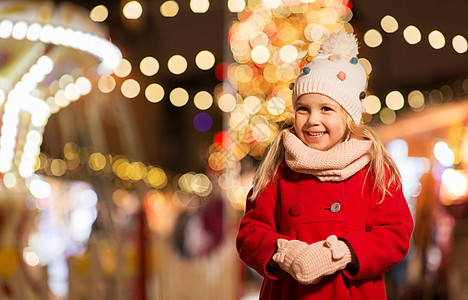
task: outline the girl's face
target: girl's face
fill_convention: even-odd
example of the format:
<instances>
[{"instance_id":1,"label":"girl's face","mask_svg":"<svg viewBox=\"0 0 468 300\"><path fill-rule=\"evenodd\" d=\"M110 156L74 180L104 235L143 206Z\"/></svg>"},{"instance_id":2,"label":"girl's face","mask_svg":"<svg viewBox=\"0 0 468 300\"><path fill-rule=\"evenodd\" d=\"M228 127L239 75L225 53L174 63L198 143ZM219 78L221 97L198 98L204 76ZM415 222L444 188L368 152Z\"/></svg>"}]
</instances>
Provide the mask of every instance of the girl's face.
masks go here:
<instances>
[{"instance_id":1,"label":"girl's face","mask_svg":"<svg viewBox=\"0 0 468 300\"><path fill-rule=\"evenodd\" d=\"M327 96L319 94L304 94L298 98L296 102L295 119L294 125L297 136L309 147L318 150L324 151L333 147L344 140L347 131L345 117L346 113L339 104Z\"/></svg>"}]
</instances>

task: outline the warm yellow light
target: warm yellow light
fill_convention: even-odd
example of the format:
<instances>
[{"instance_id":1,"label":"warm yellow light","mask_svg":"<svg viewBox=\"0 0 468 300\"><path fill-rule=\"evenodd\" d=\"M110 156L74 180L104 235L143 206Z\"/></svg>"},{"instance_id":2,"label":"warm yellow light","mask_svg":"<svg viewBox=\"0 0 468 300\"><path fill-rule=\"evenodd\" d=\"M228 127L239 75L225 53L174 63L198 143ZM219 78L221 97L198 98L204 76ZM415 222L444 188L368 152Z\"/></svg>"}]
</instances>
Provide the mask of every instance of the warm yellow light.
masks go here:
<instances>
[{"instance_id":1,"label":"warm yellow light","mask_svg":"<svg viewBox=\"0 0 468 300\"><path fill-rule=\"evenodd\" d=\"M80 151L80 147L76 144L71 142L69 142L65 144L63 152L64 152L64 156L66 159L67 160L74 160L79 159L81 150Z\"/></svg>"},{"instance_id":2,"label":"warm yellow light","mask_svg":"<svg viewBox=\"0 0 468 300\"><path fill-rule=\"evenodd\" d=\"M429 34L428 39L431 46L435 49L440 49L444 47L445 45L445 38L443 34L439 31L438 30L434 30Z\"/></svg>"},{"instance_id":3,"label":"warm yellow light","mask_svg":"<svg viewBox=\"0 0 468 300\"><path fill-rule=\"evenodd\" d=\"M65 92L64 90L58 90L54 96L55 104L61 108L68 106L70 104L70 100L66 97Z\"/></svg>"},{"instance_id":4,"label":"warm yellow light","mask_svg":"<svg viewBox=\"0 0 468 300\"><path fill-rule=\"evenodd\" d=\"M456 52L461 54L467 52L468 48L468 44L466 39L462 36L460 35L456 35L452 40L452 45L454 49Z\"/></svg>"},{"instance_id":5,"label":"warm yellow light","mask_svg":"<svg viewBox=\"0 0 468 300\"><path fill-rule=\"evenodd\" d=\"M96 152L97 153L93 153L89 156L88 163L90 168L95 171L99 171L103 169L106 165L106 158L103 154Z\"/></svg>"},{"instance_id":6,"label":"warm yellow light","mask_svg":"<svg viewBox=\"0 0 468 300\"><path fill-rule=\"evenodd\" d=\"M244 110L250 114L255 114L260 110L261 106L261 102L258 97L254 96L249 96L245 98L243 104Z\"/></svg>"},{"instance_id":7,"label":"warm yellow light","mask_svg":"<svg viewBox=\"0 0 468 300\"><path fill-rule=\"evenodd\" d=\"M65 95L69 100L74 101L78 100L80 97L81 96L79 88L73 83L70 83L65 89Z\"/></svg>"},{"instance_id":8,"label":"warm yellow light","mask_svg":"<svg viewBox=\"0 0 468 300\"><path fill-rule=\"evenodd\" d=\"M242 12L245 8L245 0L228 0L228 7L229 11L233 13Z\"/></svg>"},{"instance_id":9,"label":"warm yellow light","mask_svg":"<svg viewBox=\"0 0 468 300\"><path fill-rule=\"evenodd\" d=\"M278 8L281 4L281 0L262 0L261 2L263 7L267 8L268 9L274 9Z\"/></svg>"},{"instance_id":10,"label":"warm yellow light","mask_svg":"<svg viewBox=\"0 0 468 300\"><path fill-rule=\"evenodd\" d=\"M132 67L130 63L126 58L122 59L120 63L114 71L115 75L121 78L125 77L129 75L132 69Z\"/></svg>"},{"instance_id":11,"label":"warm yellow light","mask_svg":"<svg viewBox=\"0 0 468 300\"><path fill-rule=\"evenodd\" d=\"M380 111L381 107L381 103L379 98L377 96L373 95L370 95L363 99L363 105L367 114L375 114Z\"/></svg>"},{"instance_id":12,"label":"warm yellow light","mask_svg":"<svg viewBox=\"0 0 468 300\"><path fill-rule=\"evenodd\" d=\"M168 68L170 72L177 75L181 74L186 71L187 67L187 62L185 58L183 56L179 55L173 55L168 61Z\"/></svg>"},{"instance_id":13,"label":"warm yellow light","mask_svg":"<svg viewBox=\"0 0 468 300\"><path fill-rule=\"evenodd\" d=\"M385 124L390 124L394 123L396 119L396 115L395 111L388 108L383 108L380 112L380 120Z\"/></svg>"},{"instance_id":14,"label":"warm yellow light","mask_svg":"<svg viewBox=\"0 0 468 300\"><path fill-rule=\"evenodd\" d=\"M213 67L215 63L215 57L211 52L207 50L202 50L204 51L200 51L196 56L195 60L196 64L199 68L203 70L207 70Z\"/></svg>"},{"instance_id":15,"label":"warm yellow light","mask_svg":"<svg viewBox=\"0 0 468 300\"><path fill-rule=\"evenodd\" d=\"M98 87L101 92L105 93L109 93L113 91L116 85L116 83L115 79L111 76L103 76L105 77L101 77L98 81Z\"/></svg>"},{"instance_id":16,"label":"warm yellow light","mask_svg":"<svg viewBox=\"0 0 468 300\"><path fill-rule=\"evenodd\" d=\"M16 186L17 182L17 178L15 174L10 172L6 173L5 173L3 177L3 182L6 188L10 189Z\"/></svg>"},{"instance_id":17,"label":"warm yellow light","mask_svg":"<svg viewBox=\"0 0 468 300\"><path fill-rule=\"evenodd\" d=\"M173 89L169 95L170 102L175 106L178 107L184 106L188 102L189 98L189 96L188 92L184 89L179 87L180 88L177 88Z\"/></svg>"},{"instance_id":18,"label":"warm yellow light","mask_svg":"<svg viewBox=\"0 0 468 300\"><path fill-rule=\"evenodd\" d=\"M156 74L159 70L159 63L154 57L148 56L141 60L140 65L140 69L143 74L147 76L152 76Z\"/></svg>"},{"instance_id":19,"label":"warm yellow light","mask_svg":"<svg viewBox=\"0 0 468 300\"><path fill-rule=\"evenodd\" d=\"M415 110L418 110L424 107L425 102L424 101L424 95L418 90L414 90L408 94L408 102L411 108Z\"/></svg>"},{"instance_id":20,"label":"warm yellow light","mask_svg":"<svg viewBox=\"0 0 468 300\"><path fill-rule=\"evenodd\" d=\"M124 96L128 98L135 98L140 92L140 85L136 80L132 79L128 79L123 82L121 87L121 91Z\"/></svg>"},{"instance_id":21,"label":"warm yellow light","mask_svg":"<svg viewBox=\"0 0 468 300\"><path fill-rule=\"evenodd\" d=\"M231 94L223 94L218 100L218 107L224 112L230 112L234 110L236 106L236 98Z\"/></svg>"},{"instance_id":22,"label":"warm yellow light","mask_svg":"<svg viewBox=\"0 0 468 300\"><path fill-rule=\"evenodd\" d=\"M128 19L137 19L141 17L143 10L142 6L141 5L138 1L131 1L124 5L122 12L124 16Z\"/></svg>"},{"instance_id":23,"label":"warm yellow light","mask_svg":"<svg viewBox=\"0 0 468 300\"><path fill-rule=\"evenodd\" d=\"M421 34L418 28L412 25L410 25L404 29L403 34L406 41L410 44L416 44L420 42L421 40Z\"/></svg>"},{"instance_id":24,"label":"warm yellow light","mask_svg":"<svg viewBox=\"0 0 468 300\"><path fill-rule=\"evenodd\" d=\"M90 19L94 21L95 22L104 22L107 18L109 13L107 7L103 5L99 5L95 7L90 11Z\"/></svg>"},{"instance_id":25,"label":"warm yellow light","mask_svg":"<svg viewBox=\"0 0 468 300\"><path fill-rule=\"evenodd\" d=\"M89 79L85 77L79 77L76 81L75 83L81 95L84 95L89 94L92 88L92 85Z\"/></svg>"},{"instance_id":26,"label":"warm yellow light","mask_svg":"<svg viewBox=\"0 0 468 300\"><path fill-rule=\"evenodd\" d=\"M402 94L398 91L392 91L387 95L385 100L386 102L387 107L393 110L397 110L401 109L404 105L404 98Z\"/></svg>"},{"instance_id":27,"label":"warm yellow light","mask_svg":"<svg viewBox=\"0 0 468 300\"><path fill-rule=\"evenodd\" d=\"M64 175L67 169L67 165L66 165L65 161L64 161L60 159L55 159L51 162L50 167L50 169L51 173L55 176L60 176Z\"/></svg>"},{"instance_id":28,"label":"warm yellow light","mask_svg":"<svg viewBox=\"0 0 468 300\"><path fill-rule=\"evenodd\" d=\"M263 46L257 46L252 49L251 56L253 61L258 64L262 64L268 61L269 57L270 57L270 53L267 47Z\"/></svg>"},{"instance_id":29,"label":"warm yellow light","mask_svg":"<svg viewBox=\"0 0 468 300\"><path fill-rule=\"evenodd\" d=\"M199 91L194 97L194 103L197 108L201 110L205 110L211 107L213 103L213 98L211 94L205 91Z\"/></svg>"},{"instance_id":30,"label":"warm yellow light","mask_svg":"<svg viewBox=\"0 0 468 300\"><path fill-rule=\"evenodd\" d=\"M190 6L191 10L195 13L205 13L209 8L210 4L208 0L191 0L190 2Z\"/></svg>"},{"instance_id":31,"label":"warm yellow light","mask_svg":"<svg viewBox=\"0 0 468 300\"><path fill-rule=\"evenodd\" d=\"M160 10L161 14L165 17L173 17L177 15L179 11L179 6L177 2L175 1L170 0L165 2L161 5Z\"/></svg>"},{"instance_id":32,"label":"warm yellow light","mask_svg":"<svg viewBox=\"0 0 468 300\"><path fill-rule=\"evenodd\" d=\"M297 48L292 45L285 45L280 49L279 53L281 60L285 62L286 63L290 63L294 62L297 58L298 56L298 52Z\"/></svg>"},{"instance_id":33,"label":"warm yellow light","mask_svg":"<svg viewBox=\"0 0 468 300\"><path fill-rule=\"evenodd\" d=\"M271 132L270 128L267 125L263 124L258 124L252 127L252 136L256 141L260 142L264 142L270 138Z\"/></svg>"},{"instance_id":34,"label":"warm yellow light","mask_svg":"<svg viewBox=\"0 0 468 300\"><path fill-rule=\"evenodd\" d=\"M398 29L398 23L396 19L393 16L387 15L381 19L381 26L384 31L388 33L393 33L397 31Z\"/></svg>"},{"instance_id":35,"label":"warm yellow light","mask_svg":"<svg viewBox=\"0 0 468 300\"><path fill-rule=\"evenodd\" d=\"M286 107L285 101L282 98L278 97L272 97L267 103L267 108L270 114L277 116L283 113Z\"/></svg>"},{"instance_id":36,"label":"warm yellow light","mask_svg":"<svg viewBox=\"0 0 468 300\"><path fill-rule=\"evenodd\" d=\"M306 26L304 30L304 35L306 39L312 42L321 42L327 37L328 37L329 33L328 29L322 25L311 23Z\"/></svg>"},{"instance_id":37,"label":"warm yellow light","mask_svg":"<svg viewBox=\"0 0 468 300\"><path fill-rule=\"evenodd\" d=\"M75 80L74 79L71 75L67 74L64 74L59 80L59 86L61 89L65 89L69 84L74 83Z\"/></svg>"},{"instance_id":38,"label":"warm yellow light","mask_svg":"<svg viewBox=\"0 0 468 300\"><path fill-rule=\"evenodd\" d=\"M366 45L372 48L379 46L382 42L383 40L382 36L379 31L378 31L374 29L370 29L372 30L368 30L364 35L364 41Z\"/></svg>"},{"instance_id":39,"label":"warm yellow light","mask_svg":"<svg viewBox=\"0 0 468 300\"><path fill-rule=\"evenodd\" d=\"M249 123L249 117L248 113L243 110L243 108L238 108L231 112L228 124L229 124L230 129L234 130L235 131L239 131L244 130Z\"/></svg>"},{"instance_id":40,"label":"warm yellow light","mask_svg":"<svg viewBox=\"0 0 468 300\"><path fill-rule=\"evenodd\" d=\"M365 71L367 74L371 74L372 70L372 65L369 60L368 60L365 58L359 58L358 61L363 67Z\"/></svg>"},{"instance_id":41,"label":"warm yellow light","mask_svg":"<svg viewBox=\"0 0 468 300\"><path fill-rule=\"evenodd\" d=\"M161 85L154 83L152 84L150 84L145 90L145 95L148 101L154 103L158 102L162 100L165 94L163 87Z\"/></svg>"}]
</instances>

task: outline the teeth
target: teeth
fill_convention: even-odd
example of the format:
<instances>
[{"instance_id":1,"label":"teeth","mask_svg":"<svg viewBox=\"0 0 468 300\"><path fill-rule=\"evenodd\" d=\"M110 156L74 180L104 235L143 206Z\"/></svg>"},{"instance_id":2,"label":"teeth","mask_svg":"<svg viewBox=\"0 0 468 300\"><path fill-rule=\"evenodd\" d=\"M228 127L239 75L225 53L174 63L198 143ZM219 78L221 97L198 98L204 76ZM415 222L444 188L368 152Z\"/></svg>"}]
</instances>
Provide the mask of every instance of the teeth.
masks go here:
<instances>
[{"instance_id":1,"label":"teeth","mask_svg":"<svg viewBox=\"0 0 468 300\"><path fill-rule=\"evenodd\" d=\"M312 133L308 132L308 134L315 137L321 136L325 133L322 132L320 132Z\"/></svg>"}]
</instances>

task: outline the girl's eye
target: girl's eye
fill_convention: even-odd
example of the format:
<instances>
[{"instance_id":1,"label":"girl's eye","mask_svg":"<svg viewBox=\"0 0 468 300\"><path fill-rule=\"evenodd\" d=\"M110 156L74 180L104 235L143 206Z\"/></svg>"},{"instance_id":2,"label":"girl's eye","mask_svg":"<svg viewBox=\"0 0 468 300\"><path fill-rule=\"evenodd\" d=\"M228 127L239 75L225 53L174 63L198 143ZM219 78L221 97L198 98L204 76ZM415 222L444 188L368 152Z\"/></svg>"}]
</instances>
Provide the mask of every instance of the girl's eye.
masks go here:
<instances>
[{"instance_id":1,"label":"girl's eye","mask_svg":"<svg viewBox=\"0 0 468 300\"><path fill-rule=\"evenodd\" d=\"M307 111L307 108L303 106L299 107L298 106L297 111Z\"/></svg>"},{"instance_id":2,"label":"girl's eye","mask_svg":"<svg viewBox=\"0 0 468 300\"><path fill-rule=\"evenodd\" d=\"M328 111L333 111L333 109L331 107L325 106L321 108L323 109L321 110Z\"/></svg>"}]
</instances>

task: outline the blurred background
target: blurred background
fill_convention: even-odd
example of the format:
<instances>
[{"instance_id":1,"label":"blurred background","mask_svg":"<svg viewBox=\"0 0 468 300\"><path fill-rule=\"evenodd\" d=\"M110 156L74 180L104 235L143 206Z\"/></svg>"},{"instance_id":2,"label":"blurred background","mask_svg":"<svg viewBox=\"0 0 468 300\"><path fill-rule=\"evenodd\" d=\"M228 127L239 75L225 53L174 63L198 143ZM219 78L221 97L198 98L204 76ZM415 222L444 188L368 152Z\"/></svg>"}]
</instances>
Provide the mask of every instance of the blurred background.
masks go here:
<instances>
[{"instance_id":1,"label":"blurred background","mask_svg":"<svg viewBox=\"0 0 468 300\"><path fill-rule=\"evenodd\" d=\"M238 259L234 242L255 168L283 123L293 116L289 88L308 56L315 55L322 41L337 29L355 33L360 41L360 61L369 76L368 96L364 100L364 121L376 129L401 170L406 198L416 223L408 257L385 275L389 299L468 299L468 119L468 3L464 0L439 1L305 0L162 0L16 1L1 0L0 11L0 299L257 299L261 278Z\"/></svg>"}]
</instances>

